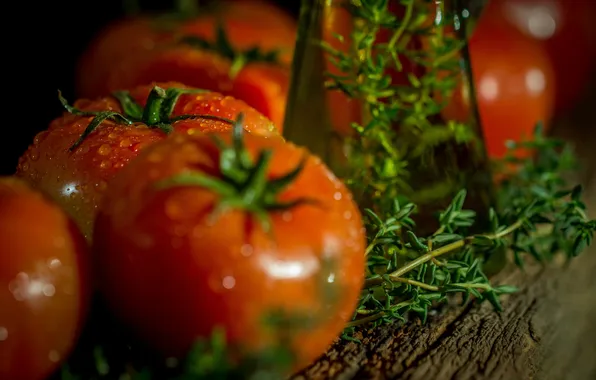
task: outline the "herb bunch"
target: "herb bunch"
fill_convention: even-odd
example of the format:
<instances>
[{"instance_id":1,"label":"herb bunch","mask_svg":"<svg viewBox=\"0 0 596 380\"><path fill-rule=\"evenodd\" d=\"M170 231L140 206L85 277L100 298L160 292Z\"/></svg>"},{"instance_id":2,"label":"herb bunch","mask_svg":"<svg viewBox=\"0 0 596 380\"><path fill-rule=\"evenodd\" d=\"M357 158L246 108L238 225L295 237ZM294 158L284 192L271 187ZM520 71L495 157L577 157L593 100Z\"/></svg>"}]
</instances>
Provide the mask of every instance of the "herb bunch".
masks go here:
<instances>
[{"instance_id":1,"label":"herb bunch","mask_svg":"<svg viewBox=\"0 0 596 380\"><path fill-rule=\"evenodd\" d=\"M437 214L440 226L431 236L416 235L415 211L417 206L411 203L400 205L396 200L391 217L383 219L370 210L366 210L369 236L369 243L366 253L368 258L366 283L359 305L347 332L353 331L352 327L369 323L375 325L404 320L408 312L416 312L424 322L431 307L446 300L454 293L461 294L463 303L471 297L490 302L497 310L501 310L499 295L516 292L516 287L505 285L494 286L483 268L498 250L506 249L512 252L515 263L522 268L528 255L542 263L550 261L556 253L563 252L569 260L580 254L592 241L596 228L596 220L590 220L586 214L581 185L568 188L563 176L576 167L571 149L561 141L545 138L542 133L542 127L538 126L532 140L510 144L510 152L503 160L495 162L502 177L498 189L498 203L490 212L490 229L483 234L467 234L475 222L476 212L465 208L466 190L461 190L446 209ZM535 160L520 160L516 152L530 149L537 155Z\"/></svg>"},{"instance_id":2,"label":"herb bunch","mask_svg":"<svg viewBox=\"0 0 596 380\"><path fill-rule=\"evenodd\" d=\"M427 182L423 190L411 185L420 177L419 166L432 166L437 147L449 144L463 145L475 156L482 156L480 137L471 124L441 118L440 113L454 93L460 80L462 59L461 50L466 41L452 28L458 17L442 2L426 0L405 0L398 2L404 9L404 17L399 17L390 9L388 0L352 0L348 1L334 1L332 6L341 6L347 9L353 21L353 27L349 36L334 35L343 44L341 49L335 48L327 41L321 41L330 63L337 68L340 74L327 73L326 88L331 91L340 91L358 103L362 110L362 120L354 120L355 137L345 138L350 154L346 163L351 174L345 180L359 198L369 200L377 213L391 209L392 200L404 194L414 195L414 190L420 194L422 190L431 198L452 196L461 185L452 182L453 178L443 178L432 185ZM395 83L389 71L405 74L409 83ZM418 66L425 73L419 74L405 69L406 64ZM414 48L411 44L424 40L428 48ZM379 42L381 34L390 34L388 42ZM442 22L434 22L440 14Z\"/></svg>"}]
</instances>

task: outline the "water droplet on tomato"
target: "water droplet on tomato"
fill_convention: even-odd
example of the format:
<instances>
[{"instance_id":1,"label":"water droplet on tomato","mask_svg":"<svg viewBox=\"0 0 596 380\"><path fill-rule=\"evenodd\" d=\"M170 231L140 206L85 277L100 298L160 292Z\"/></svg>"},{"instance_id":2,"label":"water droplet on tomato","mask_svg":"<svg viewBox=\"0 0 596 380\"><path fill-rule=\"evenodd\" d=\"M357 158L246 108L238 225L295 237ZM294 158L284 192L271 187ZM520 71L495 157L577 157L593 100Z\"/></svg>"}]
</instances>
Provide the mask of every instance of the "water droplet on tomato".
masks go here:
<instances>
[{"instance_id":1,"label":"water droplet on tomato","mask_svg":"<svg viewBox=\"0 0 596 380\"><path fill-rule=\"evenodd\" d=\"M339 192L335 192L334 195L334 199L339 201L340 200L342 199L342 193L338 191Z\"/></svg>"},{"instance_id":2,"label":"water droplet on tomato","mask_svg":"<svg viewBox=\"0 0 596 380\"><path fill-rule=\"evenodd\" d=\"M108 136L109 139L114 139L118 136L114 133L109 133Z\"/></svg>"},{"instance_id":3,"label":"water droplet on tomato","mask_svg":"<svg viewBox=\"0 0 596 380\"><path fill-rule=\"evenodd\" d=\"M55 363L59 362L60 360L60 354L55 350L51 350L48 355L49 360Z\"/></svg>"},{"instance_id":4,"label":"water droplet on tomato","mask_svg":"<svg viewBox=\"0 0 596 380\"><path fill-rule=\"evenodd\" d=\"M236 279L232 276L225 276L222 281L222 286L226 289L230 290L230 289L234 288L234 287L236 283Z\"/></svg>"},{"instance_id":5,"label":"water droplet on tomato","mask_svg":"<svg viewBox=\"0 0 596 380\"><path fill-rule=\"evenodd\" d=\"M182 219L186 214L187 216L189 211L185 203L177 197L173 196L166 200L165 207L165 212L168 217L173 220L177 220Z\"/></svg>"},{"instance_id":6,"label":"water droplet on tomato","mask_svg":"<svg viewBox=\"0 0 596 380\"><path fill-rule=\"evenodd\" d=\"M127 148L131 146L132 144L131 140L127 138L120 140L119 146L122 148Z\"/></svg>"},{"instance_id":7,"label":"water droplet on tomato","mask_svg":"<svg viewBox=\"0 0 596 380\"><path fill-rule=\"evenodd\" d=\"M89 147L86 145L82 145L77 148L76 152L83 154L84 154L89 152Z\"/></svg>"},{"instance_id":8,"label":"water droplet on tomato","mask_svg":"<svg viewBox=\"0 0 596 380\"><path fill-rule=\"evenodd\" d=\"M103 181L100 181L95 184L95 188L99 191L104 191L107 187L107 182L102 180Z\"/></svg>"},{"instance_id":9,"label":"water droplet on tomato","mask_svg":"<svg viewBox=\"0 0 596 380\"><path fill-rule=\"evenodd\" d=\"M98 149L98 154L103 155L103 156L107 155L111 152L111 148L110 145L106 144L102 144Z\"/></svg>"},{"instance_id":10,"label":"water droplet on tomato","mask_svg":"<svg viewBox=\"0 0 596 380\"><path fill-rule=\"evenodd\" d=\"M4 327L0 327L0 342L3 341L7 340L8 336L8 330Z\"/></svg>"},{"instance_id":11,"label":"water droplet on tomato","mask_svg":"<svg viewBox=\"0 0 596 380\"><path fill-rule=\"evenodd\" d=\"M210 107L210 111L214 113L215 113L219 112L219 108L215 105L213 105Z\"/></svg>"},{"instance_id":12,"label":"water droplet on tomato","mask_svg":"<svg viewBox=\"0 0 596 380\"><path fill-rule=\"evenodd\" d=\"M343 214L344 219L349 220L352 218L352 212L348 210L346 210Z\"/></svg>"},{"instance_id":13,"label":"water droplet on tomato","mask_svg":"<svg viewBox=\"0 0 596 380\"><path fill-rule=\"evenodd\" d=\"M249 244L243 244L241 247L240 252L242 256L247 257L253 254L254 250L253 246Z\"/></svg>"},{"instance_id":14,"label":"water droplet on tomato","mask_svg":"<svg viewBox=\"0 0 596 380\"><path fill-rule=\"evenodd\" d=\"M282 213L282 220L286 222L290 222L293 218L293 216L292 212L288 211L286 211Z\"/></svg>"},{"instance_id":15,"label":"water droplet on tomato","mask_svg":"<svg viewBox=\"0 0 596 380\"><path fill-rule=\"evenodd\" d=\"M50 284L45 284L43 287L42 292L45 296L50 297L52 297L55 293L56 289L55 289L54 285Z\"/></svg>"},{"instance_id":16,"label":"water droplet on tomato","mask_svg":"<svg viewBox=\"0 0 596 380\"><path fill-rule=\"evenodd\" d=\"M39 158L39 151L37 149L33 148L32 148L29 153L29 156L32 161L37 161Z\"/></svg>"},{"instance_id":17,"label":"water droplet on tomato","mask_svg":"<svg viewBox=\"0 0 596 380\"><path fill-rule=\"evenodd\" d=\"M33 143L36 145L40 143L46 138L49 133L48 131L43 131L39 133L35 136Z\"/></svg>"},{"instance_id":18,"label":"water droplet on tomato","mask_svg":"<svg viewBox=\"0 0 596 380\"><path fill-rule=\"evenodd\" d=\"M28 162L24 162L21 166L21 170L24 171L28 171L30 166L29 167L29 163Z\"/></svg>"},{"instance_id":19,"label":"water droplet on tomato","mask_svg":"<svg viewBox=\"0 0 596 380\"><path fill-rule=\"evenodd\" d=\"M226 96L222 99L221 103L222 107L227 108L233 106L236 99L230 96Z\"/></svg>"},{"instance_id":20,"label":"water droplet on tomato","mask_svg":"<svg viewBox=\"0 0 596 380\"><path fill-rule=\"evenodd\" d=\"M108 169L112 167L112 163L111 162L107 160L102 160L100 164L100 168L104 169Z\"/></svg>"}]
</instances>

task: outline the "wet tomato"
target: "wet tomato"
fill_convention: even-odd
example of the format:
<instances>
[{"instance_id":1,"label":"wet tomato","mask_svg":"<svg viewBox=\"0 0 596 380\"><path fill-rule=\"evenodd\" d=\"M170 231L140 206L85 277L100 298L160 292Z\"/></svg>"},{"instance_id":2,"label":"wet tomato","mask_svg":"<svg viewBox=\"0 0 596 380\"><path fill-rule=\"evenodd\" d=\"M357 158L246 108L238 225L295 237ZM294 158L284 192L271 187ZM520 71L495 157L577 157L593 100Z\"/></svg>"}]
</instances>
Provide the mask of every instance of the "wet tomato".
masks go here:
<instances>
[{"instance_id":1,"label":"wet tomato","mask_svg":"<svg viewBox=\"0 0 596 380\"><path fill-rule=\"evenodd\" d=\"M44 379L57 368L73 347L78 337L87 308L89 297L89 274L87 245L83 237L74 224L61 209L39 193L30 188L25 182L15 177L0 177L0 241L2 245L0 252L0 378L38 380Z\"/></svg>"},{"instance_id":2,"label":"wet tomato","mask_svg":"<svg viewBox=\"0 0 596 380\"><path fill-rule=\"evenodd\" d=\"M105 195L94 230L94 255L106 298L115 312L147 341L166 355L182 356L197 337L206 337L217 326L223 327L231 344L255 351L274 341L274 334L264 322L269 313L306 319L308 327L298 324L289 329L289 344L297 353L294 369L305 366L326 350L351 317L363 284L365 257L364 253L365 237L360 213L348 190L318 159L297 146L280 140L251 135L233 137L235 143L222 149L216 139L228 143L232 137L230 133L189 136L178 134L153 145L116 175Z\"/></svg>"},{"instance_id":3,"label":"wet tomato","mask_svg":"<svg viewBox=\"0 0 596 380\"><path fill-rule=\"evenodd\" d=\"M19 160L17 175L24 178L36 188L41 189L49 195L73 217L86 237L90 239L95 211L110 178L143 148L167 136L164 120L156 120L153 114L158 115L171 103L163 102L169 91L181 93L172 111L164 111L172 118L195 115L194 119L177 120L169 123L174 131L191 134L200 131L221 131L231 128L231 121L241 112L246 113L245 128L255 134L278 135L271 121L242 101L214 92L196 92L176 83L163 83L157 87L150 85L137 87L129 92L119 92L127 99L121 99L111 96L94 100L79 100L74 105L78 111L68 112L51 123L48 129L39 133L30 147ZM131 124L126 123L116 115L102 122L76 146L75 145L96 116L79 113L86 112L100 114L107 112L124 114L131 107L127 100L135 105Z\"/></svg>"},{"instance_id":4,"label":"wet tomato","mask_svg":"<svg viewBox=\"0 0 596 380\"><path fill-rule=\"evenodd\" d=\"M553 112L555 85L553 69L546 53L539 43L527 37L511 26L490 18L490 13L484 13L477 26L470 40L469 45L475 93L483 131L489 156L500 157L506 152L506 141L531 137L537 122L542 122L548 128ZM460 87L451 101L443 111L444 118L466 122L469 114L470 98L464 87Z\"/></svg>"},{"instance_id":5,"label":"wet tomato","mask_svg":"<svg viewBox=\"0 0 596 380\"><path fill-rule=\"evenodd\" d=\"M296 36L296 23L289 15L267 2L250 0L241 2L224 2L213 11L178 23L166 30L156 27L156 20L141 18L126 19L109 26L101 32L83 55L79 64L78 91L81 96L92 97L106 94L113 90L141 85L154 81L178 81L190 86L213 90L242 99L271 119L278 126L282 126L289 81L289 66Z\"/></svg>"},{"instance_id":6,"label":"wet tomato","mask_svg":"<svg viewBox=\"0 0 596 380\"><path fill-rule=\"evenodd\" d=\"M515 26L526 35L538 41L546 51L553 67L556 76L557 90L555 96L555 106L557 112L569 111L584 92L592 77L592 71L596 58L596 34L593 27L593 21L596 17L596 6L592 0L492 0L487 10L492 18L500 17Z\"/></svg>"}]
</instances>

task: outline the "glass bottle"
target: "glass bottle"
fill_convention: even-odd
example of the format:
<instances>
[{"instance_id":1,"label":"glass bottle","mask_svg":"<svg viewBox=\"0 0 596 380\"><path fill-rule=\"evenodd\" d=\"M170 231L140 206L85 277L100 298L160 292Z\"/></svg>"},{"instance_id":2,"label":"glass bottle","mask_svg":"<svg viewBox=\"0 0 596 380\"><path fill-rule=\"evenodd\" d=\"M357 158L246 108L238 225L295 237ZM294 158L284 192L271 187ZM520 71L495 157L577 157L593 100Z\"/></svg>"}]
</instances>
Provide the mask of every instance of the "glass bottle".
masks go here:
<instances>
[{"instance_id":1,"label":"glass bottle","mask_svg":"<svg viewBox=\"0 0 596 380\"><path fill-rule=\"evenodd\" d=\"M391 0L387 1L345 0L302 0L298 35L293 64L293 73L284 128L285 138L307 147L325 161L335 173L349 185L360 205L378 211L390 209L394 199L412 201L418 205L418 213L415 217L420 234L431 233L438 228L436 213L445 208L460 189L467 188L465 208L475 210L483 227L492 201L492 181L476 107L466 37L486 0Z\"/></svg>"}]
</instances>

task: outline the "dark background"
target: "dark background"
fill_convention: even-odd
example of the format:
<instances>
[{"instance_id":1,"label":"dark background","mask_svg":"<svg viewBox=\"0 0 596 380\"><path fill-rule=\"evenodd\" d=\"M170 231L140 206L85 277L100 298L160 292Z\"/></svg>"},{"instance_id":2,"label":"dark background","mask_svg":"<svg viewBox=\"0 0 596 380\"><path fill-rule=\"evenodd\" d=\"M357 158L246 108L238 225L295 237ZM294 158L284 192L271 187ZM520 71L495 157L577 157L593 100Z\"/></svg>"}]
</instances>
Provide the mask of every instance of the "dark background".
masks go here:
<instances>
[{"instance_id":1,"label":"dark background","mask_svg":"<svg viewBox=\"0 0 596 380\"><path fill-rule=\"evenodd\" d=\"M2 70L4 78L1 118L2 134L0 138L0 175L11 174L15 171L18 158L25 150L36 133L46 128L51 120L61 114L62 110L57 97L57 90L61 89L67 99L74 100L73 81L76 60L96 32L107 23L124 15L122 0L90 0L22 1L10 2L2 11ZM144 0L140 2L144 9L151 10L165 9L173 4L170 0ZM276 2L296 16L300 0L283 0Z\"/></svg>"}]
</instances>

